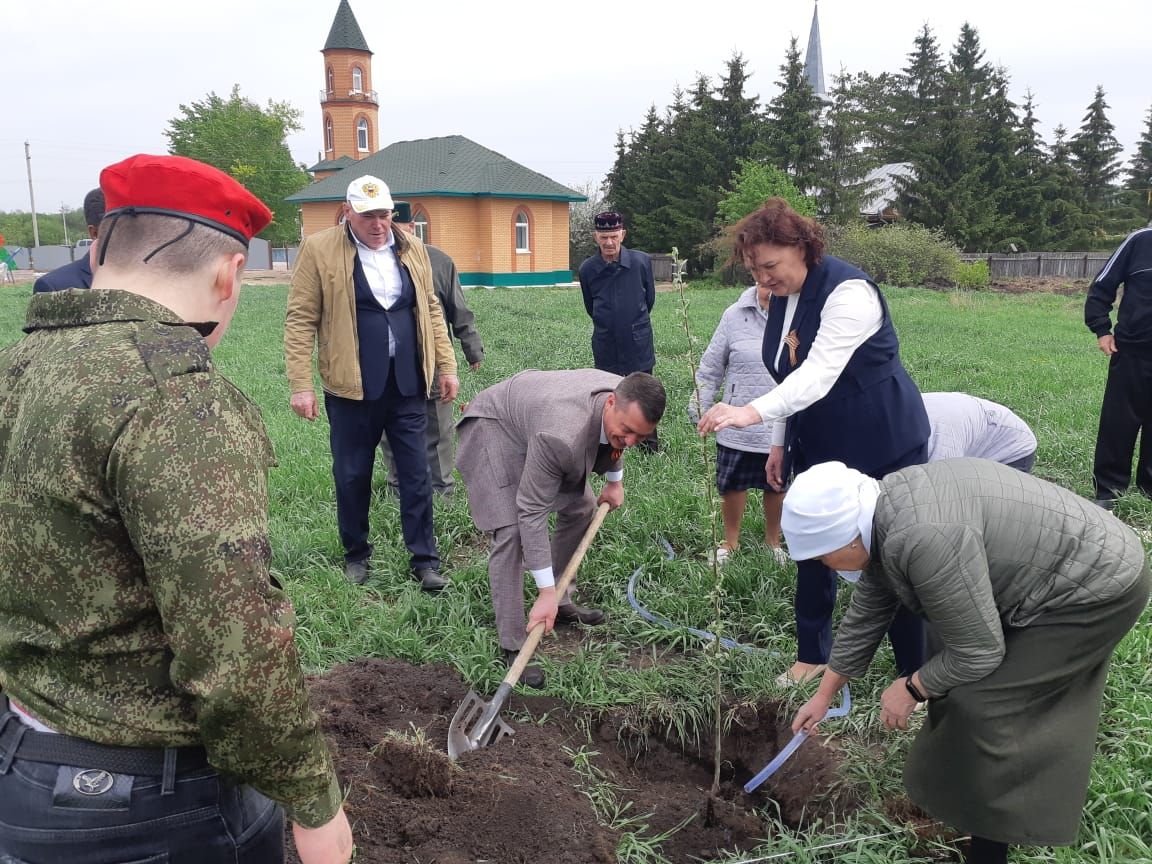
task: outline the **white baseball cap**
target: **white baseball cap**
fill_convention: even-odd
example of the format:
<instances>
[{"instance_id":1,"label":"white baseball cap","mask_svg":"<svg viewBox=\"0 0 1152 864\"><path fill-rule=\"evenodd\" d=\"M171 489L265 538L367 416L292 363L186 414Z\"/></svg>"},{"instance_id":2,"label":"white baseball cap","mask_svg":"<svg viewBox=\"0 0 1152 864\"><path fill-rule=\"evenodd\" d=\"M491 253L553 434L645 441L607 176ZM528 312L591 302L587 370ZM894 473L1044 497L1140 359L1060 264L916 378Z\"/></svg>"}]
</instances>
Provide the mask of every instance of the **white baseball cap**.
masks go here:
<instances>
[{"instance_id":1,"label":"white baseball cap","mask_svg":"<svg viewBox=\"0 0 1152 864\"><path fill-rule=\"evenodd\" d=\"M376 210L393 210L394 204L388 185L378 178L370 175L364 175L352 181L348 186L346 200L354 211L358 214Z\"/></svg>"}]
</instances>

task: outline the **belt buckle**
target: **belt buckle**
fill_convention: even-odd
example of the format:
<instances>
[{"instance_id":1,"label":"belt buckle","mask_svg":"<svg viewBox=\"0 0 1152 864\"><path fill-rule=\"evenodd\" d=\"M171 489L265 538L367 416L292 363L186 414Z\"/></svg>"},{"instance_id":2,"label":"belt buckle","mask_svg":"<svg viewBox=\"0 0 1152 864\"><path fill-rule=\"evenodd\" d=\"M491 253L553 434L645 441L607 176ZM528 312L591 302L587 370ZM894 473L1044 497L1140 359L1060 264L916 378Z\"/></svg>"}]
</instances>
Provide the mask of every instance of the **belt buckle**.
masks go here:
<instances>
[{"instance_id":1,"label":"belt buckle","mask_svg":"<svg viewBox=\"0 0 1152 864\"><path fill-rule=\"evenodd\" d=\"M54 808L67 810L126 811L130 809L132 792L135 776L121 774L99 768L62 764L57 766L57 773L52 802Z\"/></svg>"},{"instance_id":2,"label":"belt buckle","mask_svg":"<svg viewBox=\"0 0 1152 864\"><path fill-rule=\"evenodd\" d=\"M75 773L72 780L72 786L79 793L86 796L99 795L106 793L115 785L115 779L111 773L102 769L85 769Z\"/></svg>"}]
</instances>

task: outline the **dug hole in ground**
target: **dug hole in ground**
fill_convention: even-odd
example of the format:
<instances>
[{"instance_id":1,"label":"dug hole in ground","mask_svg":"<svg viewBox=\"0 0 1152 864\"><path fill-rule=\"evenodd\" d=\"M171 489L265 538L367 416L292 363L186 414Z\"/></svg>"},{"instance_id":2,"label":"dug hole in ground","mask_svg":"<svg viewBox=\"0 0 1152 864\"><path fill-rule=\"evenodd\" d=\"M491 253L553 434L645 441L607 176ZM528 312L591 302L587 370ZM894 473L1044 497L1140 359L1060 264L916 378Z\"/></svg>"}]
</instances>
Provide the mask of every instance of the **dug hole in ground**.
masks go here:
<instances>
[{"instance_id":1,"label":"dug hole in ground","mask_svg":"<svg viewBox=\"0 0 1152 864\"><path fill-rule=\"evenodd\" d=\"M346 807L358 849L356 861L386 864L539 864L609 864L616 861L622 831L603 826L592 801L613 793L617 804L632 803L624 816L641 818L624 829L652 838L671 831L658 850L670 862L706 861L727 852L750 849L773 837L783 823L794 829L818 821L835 824L861 807L858 797L836 780L842 756L835 747L816 738L806 743L764 786L747 796L741 786L791 739L790 717L778 702L741 707L723 741L722 801L709 825L705 813L712 777L711 741L687 742L639 728L627 713L578 711L552 697L513 695L501 715L515 727L515 735L451 761L445 750L450 719L469 691L455 671L444 665L413 666L398 660L360 659L310 681L311 694L348 795ZM905 800L886 807L894 816L916 818Z\"/></svg>"}]
</instances>

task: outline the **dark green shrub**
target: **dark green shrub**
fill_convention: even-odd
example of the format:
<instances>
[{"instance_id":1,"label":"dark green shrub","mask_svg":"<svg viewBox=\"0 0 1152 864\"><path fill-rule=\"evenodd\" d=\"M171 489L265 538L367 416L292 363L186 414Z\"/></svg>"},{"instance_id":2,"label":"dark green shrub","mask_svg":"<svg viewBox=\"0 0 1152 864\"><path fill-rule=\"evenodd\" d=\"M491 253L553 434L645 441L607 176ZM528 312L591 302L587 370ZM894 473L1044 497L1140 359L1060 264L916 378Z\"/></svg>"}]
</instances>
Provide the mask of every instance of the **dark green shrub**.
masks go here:
<instances>
[{"instance_id":1,"label":"dark green shrub","mask_svg":"<svg viewBox=\"0 0 1152 864\"><path fill-rule=\"evenodd\" d=\"M863 269L875 282L901 286L929 285L935 287L949 287L956 284L960 261L958 248L939 233L918 225L906 223L871 229L862 223L829 229L828 252Z\"/></svg>"}]
</instances>

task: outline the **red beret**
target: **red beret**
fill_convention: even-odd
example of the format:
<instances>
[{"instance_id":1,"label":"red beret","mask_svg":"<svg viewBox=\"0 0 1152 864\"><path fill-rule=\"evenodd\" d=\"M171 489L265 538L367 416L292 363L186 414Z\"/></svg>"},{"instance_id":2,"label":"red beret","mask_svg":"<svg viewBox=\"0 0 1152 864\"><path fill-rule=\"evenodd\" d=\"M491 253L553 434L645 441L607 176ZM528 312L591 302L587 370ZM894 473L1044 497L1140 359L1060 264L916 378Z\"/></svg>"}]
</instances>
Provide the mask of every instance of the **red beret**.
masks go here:
<instances>
[{"instance_id":1,"label":"red beret","mask_svg":"<svg viewBox=\"0 0 1152 864\"><path fill-rule=\"evenodd\" d=\"M106 198L106 217L118 212L174 216L212 227L246 244L272 221L272 213L263 203L232 177L214 167L186 157L138 154L106 168L100 174L100 186Z\"/></svg>"}]
</instances>

